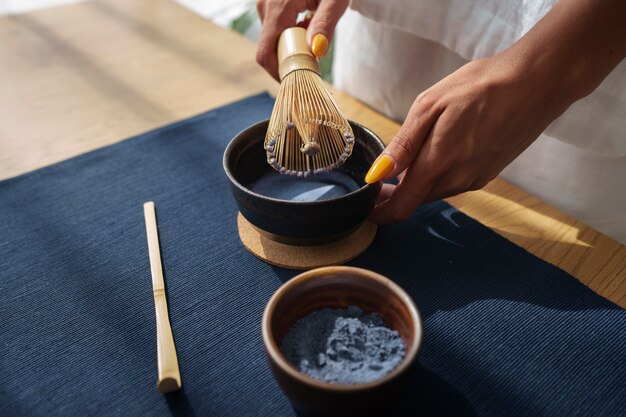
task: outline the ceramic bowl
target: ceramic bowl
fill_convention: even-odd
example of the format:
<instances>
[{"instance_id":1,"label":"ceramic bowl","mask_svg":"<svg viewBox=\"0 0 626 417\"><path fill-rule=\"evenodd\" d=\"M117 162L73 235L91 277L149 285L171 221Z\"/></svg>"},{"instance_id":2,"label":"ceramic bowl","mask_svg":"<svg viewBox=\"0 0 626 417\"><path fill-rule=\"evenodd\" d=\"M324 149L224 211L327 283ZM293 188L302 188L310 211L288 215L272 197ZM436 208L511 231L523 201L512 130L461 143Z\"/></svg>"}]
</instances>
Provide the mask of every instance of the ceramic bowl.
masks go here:
<instances>
[{"instance_id":1,"label":"ceramic bowl","mask_svg":"<svg viewBox=\"0 0 626 417\"><path fill-rule=\"evenodd\" d=\"M386 277L368 270L353 267L333 266L307 271L288 281L275 292L266 306L262 322L262 334L265 348L271 369L280 387L298 411L305 415L321 416L378 414L380 407L389 404L407 372L416 359L422 340L422 324L419 312L409 295L400 287ZM406 345L406 355L399 365L390 373L379 379L364 384L332 384L307 376L291 364L282 353L279 345L293 324L313 311L327 307L334 308L345 308L355 304L367 313L377 312L391 329L397 330Z\"/></svg>"},{"instance_id":2,"label":"ceramic bowl","mask_svg":"<svg viewBox=\"0 0 626 417\"><path fill-rule=\"evenodd\" d=\"M229 180L232 192L241 213L252 225L272 239L284 243L302 245L325 243L339 239L356 230L370 214L382 183L368 185L364 181L364 177L371 165L384 148L384 144L373 132L355 122L350 122L355 135L355 145L352 154L344 165L336 170L340 174L344 174L356 183L355 190L334 198L318 201L293 201L275 198L252 191L252 186L257 180L273 170L267 162L263 144L269 121L265 120L249 127L236 135L225 150L223 161L224 169ZM302 181L294 177L291 181Z\"/></svg>"}]
</instances>

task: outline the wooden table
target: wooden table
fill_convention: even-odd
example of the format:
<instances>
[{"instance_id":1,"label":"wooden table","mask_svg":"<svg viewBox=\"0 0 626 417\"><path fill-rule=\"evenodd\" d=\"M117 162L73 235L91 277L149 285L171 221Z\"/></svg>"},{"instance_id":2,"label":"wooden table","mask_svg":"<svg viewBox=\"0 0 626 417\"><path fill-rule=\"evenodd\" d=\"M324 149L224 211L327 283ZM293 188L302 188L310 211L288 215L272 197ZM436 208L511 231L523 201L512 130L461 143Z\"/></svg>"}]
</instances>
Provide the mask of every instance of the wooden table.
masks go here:
<instances>
[{"instance_id":1,"label":"wooden table","mask_svg":"<svg viewBox=\"0 0 626 417\"><path fill-rule=\"evenodd\" d=\"M278 85L254 63L255 45L238 34L219 28L168 0L108 0L84 2L0 19L0 178L8 178L79 154L265 90L276 93ZM568 216L500 179L496 179L481 191L468 193L449 199L451 204L537 256L562 268L603 296L626 308L626 247ZM350 97L337 91L336 96L347 117L365 124L387 141L393 137L399 126Z\"/></svg>"}]
</instances>

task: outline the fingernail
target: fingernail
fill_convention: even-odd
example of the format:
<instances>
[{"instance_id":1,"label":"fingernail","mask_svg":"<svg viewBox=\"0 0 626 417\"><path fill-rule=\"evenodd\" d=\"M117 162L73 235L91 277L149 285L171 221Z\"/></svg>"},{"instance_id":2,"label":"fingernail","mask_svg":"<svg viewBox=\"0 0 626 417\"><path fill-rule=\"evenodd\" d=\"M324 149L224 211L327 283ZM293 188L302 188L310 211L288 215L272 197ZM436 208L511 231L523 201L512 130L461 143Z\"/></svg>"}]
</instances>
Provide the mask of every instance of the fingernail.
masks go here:
<instances>
[{"instance_id":1,"label":"fingernail","mask_svg":"<svg viewBox=\"0 0 626 417\"><path fill-rule=\"evenodd\" d=\"M316 34L312 40L311 48L313 53L317 58L322 57L326 54L328 47L328 39L325 35L321 34Z\"/></svg>"},{"instance_id":2,"label":"fingernail","mask_svg":"<svg viewBox=\"0 0 626 417\"><path fill-rule=\"evenodd\" d=\"M366 173L365 181L368 185L379 181L385 178L393 169L395 165L393 158L389 155L383 154L376 159L370 168L367 174Z\"/></svg>"}]
</instances>

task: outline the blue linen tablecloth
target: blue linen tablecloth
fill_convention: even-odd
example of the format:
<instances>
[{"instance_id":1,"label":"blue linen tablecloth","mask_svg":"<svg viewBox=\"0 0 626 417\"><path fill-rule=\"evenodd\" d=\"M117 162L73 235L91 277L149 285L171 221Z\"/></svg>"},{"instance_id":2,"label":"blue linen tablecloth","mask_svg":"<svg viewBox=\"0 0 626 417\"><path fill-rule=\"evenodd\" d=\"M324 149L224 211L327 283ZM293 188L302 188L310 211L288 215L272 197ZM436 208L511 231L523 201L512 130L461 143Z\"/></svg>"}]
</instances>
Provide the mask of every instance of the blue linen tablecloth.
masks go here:
<instances>
[{"instance_id":1,"label":"blue linen tablecloth","mask_svg":"<svg viewBox=\"0 0 626 417\"><path fill-rule=\"evenodd\" d=\"M273 101L263 94L0 183L0 416L160 416L291 416L296 415L270 374L262 346L260 323L264 307L273 292L296 273L265 264L246 251L239 241L236 228L236 208L220 163L225 145L240 130L270 114ZM390 406L387 415L542 416L626 416L626 311L599 296L564 272L531 255L445 203L439 202L425 206L404 224L381 227L372 246L351 264L377 271L395 280L413 297L425 320L425 338L419 363L413 368L401 401ZM168 396L157 395L155 318L142 204L151 199L156 203L171 319L178 351L184 390Z\"/></svg>"}]
</instances>

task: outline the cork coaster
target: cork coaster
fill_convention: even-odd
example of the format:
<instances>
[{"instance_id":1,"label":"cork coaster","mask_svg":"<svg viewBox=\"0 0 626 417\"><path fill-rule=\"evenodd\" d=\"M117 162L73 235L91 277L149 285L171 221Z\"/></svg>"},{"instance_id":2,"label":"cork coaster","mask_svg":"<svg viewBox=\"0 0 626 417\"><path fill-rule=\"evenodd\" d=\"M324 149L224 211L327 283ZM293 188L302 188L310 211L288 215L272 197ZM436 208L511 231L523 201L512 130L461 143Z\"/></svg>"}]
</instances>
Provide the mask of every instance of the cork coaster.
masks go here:
<instances>
[{"instance_id":1,"label":"cork coaster","mask_svg":"<svg viewBox=\"0 0 626 417\"><path fill-rule=\"evenodd\" d=\"M342 264L351 260L365 251L373 241L377 231L377 226L370 222L366 221L353 233L335 242L312 246L297 246L280 243L268 238L255 229L243 215L239 213L237 219L239 234L241 241L250 252L262 260L270 264L289 269L310 269L325 266Z\"/></svg>"}]
</instances>

